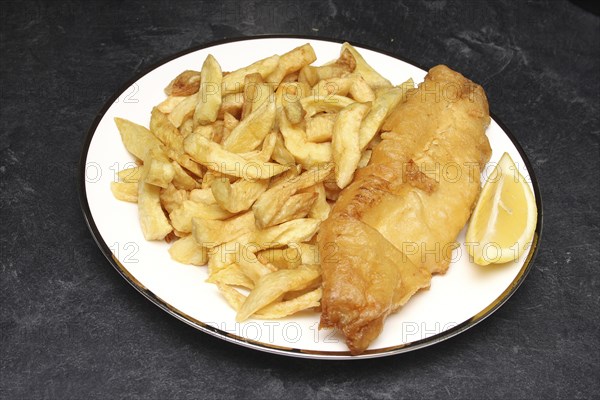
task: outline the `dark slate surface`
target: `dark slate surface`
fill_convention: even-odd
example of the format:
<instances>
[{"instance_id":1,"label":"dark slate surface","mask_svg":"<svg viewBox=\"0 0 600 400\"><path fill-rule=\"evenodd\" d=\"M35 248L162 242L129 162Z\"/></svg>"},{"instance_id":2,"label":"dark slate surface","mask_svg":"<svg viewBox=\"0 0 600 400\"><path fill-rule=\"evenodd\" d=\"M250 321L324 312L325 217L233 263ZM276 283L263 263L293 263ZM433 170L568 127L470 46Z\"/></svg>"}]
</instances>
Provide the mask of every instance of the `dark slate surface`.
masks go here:
<instances>
[{"instance_id":1,"label":"dark slate surface","mask_svg":"<svg viewBox=\"0 0 600 400\"><path fill-rule=\"evenodd\" d=\"M296 398L363 397L396 398L583 398L597 396L600 391L599 350L599 148L599 18L568 2L423 2L307 1L296 3L265 1L174 2L164 0L148 2L0 2L1 129L0 192L1 207L0 362L0 398L80 399L85 398ZM105 100L127 80L167 55L214 40L267 33L310 34L362 42L429 66L444 62L484 85L494 112L513 131L531 160L540 183L544 205L544 230L539 253L528 279L506 305L474 329L433 347L394 357L357 362L322 362L279 357L238 347L192 329L152 305L120 278L96 247L80 211L76 185L77 162L86 132Z\"/></svg>"}]
</instances>

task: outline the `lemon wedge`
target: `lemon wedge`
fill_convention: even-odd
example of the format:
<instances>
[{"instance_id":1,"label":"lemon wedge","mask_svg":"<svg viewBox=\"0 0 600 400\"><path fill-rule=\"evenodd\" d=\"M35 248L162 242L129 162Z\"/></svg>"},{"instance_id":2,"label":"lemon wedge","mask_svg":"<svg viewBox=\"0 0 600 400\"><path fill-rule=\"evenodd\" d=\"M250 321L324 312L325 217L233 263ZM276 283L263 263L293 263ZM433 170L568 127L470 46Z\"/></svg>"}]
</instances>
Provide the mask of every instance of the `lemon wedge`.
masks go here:
<instances>
[{"instance_id":1,"label":"lemon wedge","mask_svg":"<svg viewBox=\"0 0 600 400\"><path fill-rule=\"evenodd\" d=\"M517 260L529 247L535 231L537 220L537 208L534 195L528 183L520 173L508 153L504 153L492 173L487 179L473 212L466 236L466 247L474 262L479 265L487 265L491 263L501 263Z\"/></svg>"}]
</instances>

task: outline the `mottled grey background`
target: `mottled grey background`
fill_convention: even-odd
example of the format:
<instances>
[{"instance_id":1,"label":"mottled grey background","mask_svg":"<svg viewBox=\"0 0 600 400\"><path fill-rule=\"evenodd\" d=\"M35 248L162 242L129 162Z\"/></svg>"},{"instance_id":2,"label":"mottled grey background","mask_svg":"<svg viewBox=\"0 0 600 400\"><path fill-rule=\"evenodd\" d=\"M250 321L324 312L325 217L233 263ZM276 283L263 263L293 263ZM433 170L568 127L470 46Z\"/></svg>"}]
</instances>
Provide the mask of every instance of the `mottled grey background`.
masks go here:
<instances>
[{"instance_id":1,"label":"mottled grey background","mask_svg":"<svg viewBox=\"0 0 600 400\"><path fill-rule=\"evenodd\" d=\"M599 394L599 192L599 18L566 1L490 2L411 1L381 2L359 1L197 1L177 2L167 0L119 2L0 2L1 137L0 186L1 219L0 324L0 399L40 398L59 399L106 398L344 398L367 397L390 398L587 398ZM485 86L494 113L513 131L531 160L540 183L544 205L544 229L541 248L526 282L505 306L477 327L441 344L404 355L358 362L323 362L279 357L238 347L192 329L152 305L119 277L97 248L81 215L76 186L77 162L86 132L103 103L128 79L170 54L217 39L271 33L320 35L368 44L428 66L444 62Z\"/></svg>"}]
</instances>

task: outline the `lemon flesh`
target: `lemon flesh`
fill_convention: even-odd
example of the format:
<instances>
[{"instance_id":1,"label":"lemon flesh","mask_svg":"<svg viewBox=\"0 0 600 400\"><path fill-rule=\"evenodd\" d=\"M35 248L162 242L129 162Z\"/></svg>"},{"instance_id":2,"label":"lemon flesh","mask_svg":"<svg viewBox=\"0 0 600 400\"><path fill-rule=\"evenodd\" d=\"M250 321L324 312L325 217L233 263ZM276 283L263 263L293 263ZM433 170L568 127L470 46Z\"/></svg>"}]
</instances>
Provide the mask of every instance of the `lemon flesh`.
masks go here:
<instances>
[{"instance_id":1,"label":"lemon flesh","mask_svg":"<svg viewBox=\"0 0 600 400\"><path fill-rule=\"evenodd\" d=\"M466 236L466 248L476 264L481 265L487 265L491 263L503 263L516 260L530 247L537 223L537 208L534 195L528 183L520 173L508 153L504 153L500 160L486 182L473 212Z\"/></svg>"}]
</instances>

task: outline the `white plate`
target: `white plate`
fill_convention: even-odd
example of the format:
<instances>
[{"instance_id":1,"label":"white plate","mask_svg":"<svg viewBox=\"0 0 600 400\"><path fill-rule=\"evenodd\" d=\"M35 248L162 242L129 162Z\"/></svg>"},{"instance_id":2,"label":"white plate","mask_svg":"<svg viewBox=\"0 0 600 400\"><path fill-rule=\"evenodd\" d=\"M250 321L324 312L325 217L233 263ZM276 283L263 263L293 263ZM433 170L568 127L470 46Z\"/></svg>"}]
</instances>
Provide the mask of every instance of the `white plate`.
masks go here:
<instances>
[{"instance_id":1,"label":"white plate","mask_svg":"<svg viewBox=\"0 0 600 400\"><path fill-rule=\"evenodd\" d=\"M307 42L311 43L321 63L336 59L341 44L329 41L294 37L264 37L217 43L177 55L132 81L109 101L93 123L84 146L80 167L80 195L83 210L93 236L108 259L121 275L151 301L172 315L200 330L243 346L290 356L333 359L378 357L408 351L436 343L468 329L497 309L519 286L528 271L539 240L542 210L539 192L530 164L514 138L494 120L487 131L493 152L490 165L494 164L505 151L509 153L525 177L529 177L538 203L539 217L534 243L528 253L517 261L498 267L479 267L469 262L464 246L455 250L455 260L446 274L432 278L431 288L417 294L399 311L388 318L382 333L371 345L367 352L357 357L350 357L342 337L329 331L318 331L319 313L307 313L276 321L253 320L240 324L235 322L234 313L217 291L216 286L205 282L207 274L206 268L179 264L170 259L166 242L145 242L139 226L136 205L116 200L111 193L110 182L114 180L116 171L126 168L133 159L123 146L113 119L118 115L148 127L151 108L164 99L163 89L175 75L186 69L200 70L203 61L209 53L215 56L225 71L232 70L276 53L280 54ZM426 72L418 67L383 53L358 47L366 60L395 85L411 77L417 82L422 82ZM458 240L464 242L464 230Z\"/></svg>"}]
</instances>

